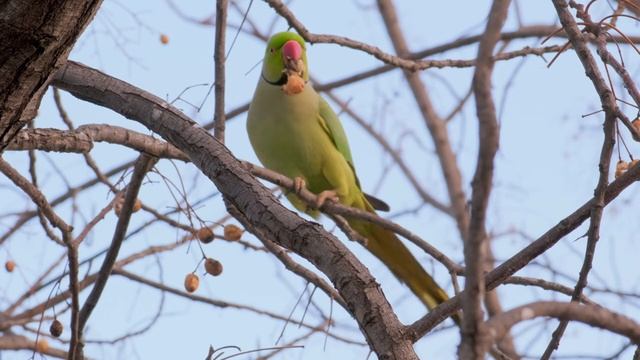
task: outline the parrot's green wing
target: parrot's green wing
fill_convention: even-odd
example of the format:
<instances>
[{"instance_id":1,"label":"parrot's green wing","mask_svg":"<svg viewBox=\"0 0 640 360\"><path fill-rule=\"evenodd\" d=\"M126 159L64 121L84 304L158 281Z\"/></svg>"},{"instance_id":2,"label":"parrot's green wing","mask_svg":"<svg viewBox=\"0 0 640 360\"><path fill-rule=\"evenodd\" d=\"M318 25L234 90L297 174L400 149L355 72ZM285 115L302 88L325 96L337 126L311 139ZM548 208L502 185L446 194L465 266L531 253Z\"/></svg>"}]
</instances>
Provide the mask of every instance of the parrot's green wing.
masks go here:
<instances>
[{"instance_id":1,"label":"parrot's green wing","mask_svg":"<svg viewBox=\"0 0 640 360\"><path fill-rule=\"evenodd\" d=\"M358 188L361 190L360 183L356 173L351 153L346 135L339 119L326 100L319 96L319 119L320 124L338 150L343 156L349 165L354 174ZM369 202L376 210L385 211L389 211L389 206L384 201L365 193L365 196Z\"/></svg>"},{"instance_id":2,"label":"parrot's green wing","mask_svg":"<svg viewBox=\"0 0 640 360\"><path fill-rule=\"evenodd\" d=\"M330 106L327 101L320 97L319 112L319 122L338 150L343 156L355 173L354 166L347 138L343 128L337 116Z\"/></svg>"}]
</instances>

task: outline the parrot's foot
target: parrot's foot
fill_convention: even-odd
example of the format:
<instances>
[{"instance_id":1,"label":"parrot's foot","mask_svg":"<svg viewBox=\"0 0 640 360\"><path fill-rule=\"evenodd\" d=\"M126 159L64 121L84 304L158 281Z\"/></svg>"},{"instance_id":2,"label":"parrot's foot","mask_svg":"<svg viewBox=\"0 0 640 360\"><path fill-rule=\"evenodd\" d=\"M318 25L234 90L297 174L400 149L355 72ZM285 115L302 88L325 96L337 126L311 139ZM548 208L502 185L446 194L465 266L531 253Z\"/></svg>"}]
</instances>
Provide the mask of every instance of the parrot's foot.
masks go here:
<instances>
[{"instance_id":1,"label":"parrot's foot","mask_svg":"<svg viewBox=\"0 0 640 360\"><path fill-rule=\"evenodd\" d=\"M336 191L332 190L325 190L318 194L316 200L316 204L315 204L318 209L323 206L326 201L326 200L330 200L334 202L339 202L339 198Z\"/></svg>"},{"instance_id":2,"label":"parrot's foot","mask_svg":"<svg viewBox=\"0 0 640 360\"><path fill-rule=\"evenodd\" d=\"M305 180L301 177L294 177L293 182L294 180L294 190L296 194L301 194L299 193L303 190L302 189L306 188L306 184Z\"/></svg>"}]
</instances>

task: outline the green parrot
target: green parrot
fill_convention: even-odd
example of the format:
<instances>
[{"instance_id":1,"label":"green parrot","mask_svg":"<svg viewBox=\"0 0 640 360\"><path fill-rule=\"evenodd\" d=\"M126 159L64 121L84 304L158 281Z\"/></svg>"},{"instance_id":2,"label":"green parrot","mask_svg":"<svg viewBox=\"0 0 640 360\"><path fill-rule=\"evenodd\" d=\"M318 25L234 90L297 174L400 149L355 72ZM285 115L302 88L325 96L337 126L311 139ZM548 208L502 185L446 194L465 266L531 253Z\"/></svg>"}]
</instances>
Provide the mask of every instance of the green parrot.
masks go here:
<instances>
[{"instance_id":1,"label":"green parrot","mask_svg":"<svg viewBox=\"0 0 640 360\"><path fill-rule=\"evenodd\" d=\"M274 35L269 39L264 56L262 71L248 114L247 129L250 141L257 156L265 167L294 179L296 191L304 187L318 196L316 209L311 209L291 191L286 196L296 208L315 217L319 216L318 208L328 199L339 202L345 205L374 213L375 209L389 211L388 206L382 201L364 193L361 189L345 132L337 116L330 106L309 84L309 75L304 40L297 33L283 32ZM446 292L442 290L395 234L377 225L353 218L346 218L350 226L367 240L366 248L383 262L400 281L405 283L429 310L448 299Z\"/></svg>"}]
</instances>

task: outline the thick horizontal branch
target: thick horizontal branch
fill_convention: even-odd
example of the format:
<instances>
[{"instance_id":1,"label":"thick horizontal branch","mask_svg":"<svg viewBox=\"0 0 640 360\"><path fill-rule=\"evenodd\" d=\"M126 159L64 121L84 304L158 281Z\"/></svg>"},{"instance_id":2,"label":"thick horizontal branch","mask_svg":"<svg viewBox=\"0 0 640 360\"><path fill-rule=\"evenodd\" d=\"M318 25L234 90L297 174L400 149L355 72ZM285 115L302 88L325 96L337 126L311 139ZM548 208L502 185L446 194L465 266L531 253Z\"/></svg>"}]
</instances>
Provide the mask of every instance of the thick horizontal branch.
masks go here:
<instances>
[{"instance_id":1,"label":"thick horizontal branch","mask_svg":"<svg viewBox=\"0 0 640 360\"><path fill-rule=\"evenodd\" d=\"M626 337L636 344L640 343L640 324L625 316L598 306L578 304L574 302L570 303L558 302L537 302L518 307L505 312L490 319L485 323L488 329L489 336L484 343L485 349L508 333L509 329L519 322L533 319L539 317L551 317L566 321L577 321L612 332Z\"/></svg>"},{"instance_id":2,"label":"thick horizontal branch","mask_svg":"<svg viewBox=\"0 0 640 360\"><path fill-rule=\"evenodd\" d=\"M9 350L19 351L17 350L26 350L37 351L44 355L62 359L66 359L68 354L67 351L50 347L43 351L42 349L38 349L36 342L24 336L21 335L7 334L0 336L0 349L4 353Z\"/></svg>"},{"instance_id":3,"label":"thick horizontal branch","mask_svg":"<svg viewBox=\"0 0 640 360\"><path fill-rule=\"evenodd\" d=\"M82 125L74 130L65 130L42 128L21 130L8 147L8 150L37 150L63 152L85 153L91 150L94 142L104 142L121 145L161 158L169 158L188 161L188 157L169 143L132 130L116 126L104 124Z\"/></svg>"},{"instance_id":4,"label":"thick horizontal branch","mask_svg":"<svg viewBox=\"0 0 640 360\"><path fill-rule=\"evenodd\" d=\"M238 216L238 220L258 237L276 241L279 245L295 252L309 261L328 276L347 303L347 309L358 323L371 349L381 357L417 359L411 343L404 334L404 328L395 315L377 283L366 268L342 243L318 224L306 221L287 209L242 166L221 143L217 141L205 130L165 101L127 83L75 62L69 62L56 75L54 85L69 92L78 98L110 108L126 117L140 122L163 137L188 155L192 161L218 188L225 198L242 216Z\"/></svg>"}]
</instances>

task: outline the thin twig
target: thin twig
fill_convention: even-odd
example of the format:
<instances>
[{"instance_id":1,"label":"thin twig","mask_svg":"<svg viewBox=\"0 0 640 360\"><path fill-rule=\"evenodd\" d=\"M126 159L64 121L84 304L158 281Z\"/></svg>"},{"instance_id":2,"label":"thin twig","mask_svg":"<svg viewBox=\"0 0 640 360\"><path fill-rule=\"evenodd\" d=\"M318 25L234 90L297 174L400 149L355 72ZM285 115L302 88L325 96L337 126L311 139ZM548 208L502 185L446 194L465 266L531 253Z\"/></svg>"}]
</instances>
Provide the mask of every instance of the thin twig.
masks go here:
<instances>
[{"instance_id":1,"label":"thin twig","mask_svg":"<svg viewBox=\"0 0 640 360\"><path fill-rule=\"evenodd\" d=\"M564 0L552 0L564 28L574 49L600 97L602 107L605 113L604 136L598 168L600 173L597 185L594 191L595 196L590 213L590 224L587 233L587 243L585 254L578 281L575 286L571 301L578 301L587 283L587 278L592 266L596 246L600 232L600 224L605 205L605 192L608 184L610 163L615 141L615 128L616 116L619 111L616 104L614 95L601 74L593 56L587 46L586 40L579 29ZM569 322L563 319L553 333L552 338L541 358L546 360L551 358L553 351L559 347L560 341ZM579 14L589 26L590 20L587 13L579 10Z\"/></svg>"},{"instance_id":2,"label":"thin twig","mask_svg":"<svg viewBox=\"0 0 640 360\"><path fill-rule=\"evenodd\" d=\"M215 34L214 56L215 68L215 78L214 87L215 91L214 130L215 137L224 144L225 138L225 98L225 63L226 59L225 52L225 37L227 18L228 0L216 0L216 7Z\"/></svg>"},{"instance_id":3,"label":"thin twig","mask_svg":"<svg viewBox=\"0 0 640 360\"><path fill-rule=\"evenodd\" d=\"M124 201L114 233L110 248L106 255L94 285L80 312L79 329L81 334L93 310L97 304L113 268L123 240L126 234L133 207L143 180L146 174L156 161L156 159L143 153L136 162L131 180L127 188Z\"/></svg>"}]
</instances>

